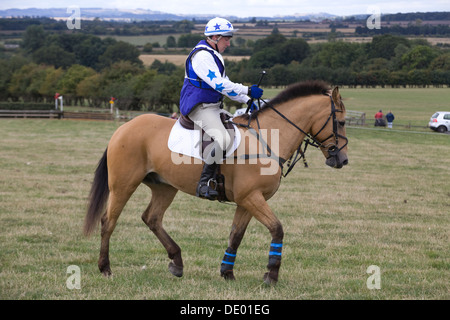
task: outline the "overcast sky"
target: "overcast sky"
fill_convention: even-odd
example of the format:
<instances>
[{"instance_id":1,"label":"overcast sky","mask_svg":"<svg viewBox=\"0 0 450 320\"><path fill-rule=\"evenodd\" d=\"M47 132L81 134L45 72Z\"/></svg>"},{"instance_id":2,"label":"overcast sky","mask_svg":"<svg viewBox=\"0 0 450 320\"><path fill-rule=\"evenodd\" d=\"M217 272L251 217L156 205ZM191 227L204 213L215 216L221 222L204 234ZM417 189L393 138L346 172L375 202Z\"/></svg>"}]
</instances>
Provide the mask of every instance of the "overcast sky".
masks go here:
<instances>
[{"instance_id":1,"label":"overcast sky","mask_svg":"<svg viewBox=\"0 0 450 320\"><path fill-rule=\"evenodd\" d=\"M222 1L200 0L135 0L131 1L117 0L48 0L44 1L28 0L0 0L0 10L15 8L66 8L74 5L83 8L108 8L135 9L139 8L176 14L203 14L232 15L240 17L288 15L310 13L327 13L337 15L372 14L372 6L376 6L382 13L415 12L450 11L450 0L347 0L335 1L293 0L230 0Z\"/></svg>"}]
</instances>

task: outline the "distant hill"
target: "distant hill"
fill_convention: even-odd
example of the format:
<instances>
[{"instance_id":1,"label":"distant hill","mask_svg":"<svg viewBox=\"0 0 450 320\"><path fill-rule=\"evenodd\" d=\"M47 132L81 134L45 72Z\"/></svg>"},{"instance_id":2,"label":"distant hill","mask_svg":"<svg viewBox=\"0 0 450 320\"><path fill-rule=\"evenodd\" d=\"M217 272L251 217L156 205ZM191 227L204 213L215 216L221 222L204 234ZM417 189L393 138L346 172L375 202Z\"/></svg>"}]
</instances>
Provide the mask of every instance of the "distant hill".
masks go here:
<instances>
[{"instance_id":1,"label":"distant hill","mask_svg":"<svg viewBox=\"0 0 450 320\"><path fill-rule=\"evenodd\" d=\"M178 15L156 11L140 9L134 10L113 9L91 8L81 8L81 17L87 19L93 18L108 19L119 19L142 20L182 20L186 18ZM32 8L26 9L12 9L0 10L0 17L46 17L55 18L68 17L71 15L72 11L65 8L50 8L46 9Z\"/></svg>"},{"instance_id":2,"label":"distant hill","mask_svg":"<svg viewBox=\"0 0 450 320\"><path fill-rule=\"evenodd\" d=\"M195 19L201 21L208 20L217 16L217 14L189 15L180 15L145 9L115 9L93 8L81 8L81 19L91 19L98 18L102 20L111 20L134 21L146 20L159 21L180 21L186 19L190 20ZM294 21L314 21L351 19L358 20L365 20L370 15L366 14L353 15L344 17L325 13L308 13L304 14L297 13L287 16L282 16L278 15L270 17L256 16L250 16L246 18L239 18L235 16L224 16L233 21L240 21L245 22L254 19L258 20L277 21L281 20ZM43 18L60 18L69 17L72 13L72 11L67 12L68 8L49 8L43 9L37 8L19 9L11 8L13 9L0 10L0 18L19 18L24 17ZM419 19L425 21L448 21L450 18L450 12L412 12L410 13L382 14L383 21L414 21Z\"/></svg>"},{"instance_id":3,"label":"distant hill","mask_svg":"<svg viewBox=\"0 0 450 320\"><path fill-rule=\"evenodd\" d=\"M99 18L103 20L172 20L176 21L180 20L189 19L207 20L213 18L218 15L213 13L209 15L180 15L144 9L133 9L135 10L117 9L89 8L81 8L81 13L82 19L88 19ZM54 8L42 9L36 8L20 9L16 9L12 9L0 10L0 17L5 18L16 17L44 17L55 18L68 17L71 15L71 11L67 12L67 8ZM310 14L296 14L289 16L264 17L252 16L246 19L242 19L234 16L226 16L227 18L235 20L247 20L252 18L268 20L277 20L281 19L298 20L312 20L331 19L336 16L326 13L312 13Z\"/></svg>"}]
</instances>

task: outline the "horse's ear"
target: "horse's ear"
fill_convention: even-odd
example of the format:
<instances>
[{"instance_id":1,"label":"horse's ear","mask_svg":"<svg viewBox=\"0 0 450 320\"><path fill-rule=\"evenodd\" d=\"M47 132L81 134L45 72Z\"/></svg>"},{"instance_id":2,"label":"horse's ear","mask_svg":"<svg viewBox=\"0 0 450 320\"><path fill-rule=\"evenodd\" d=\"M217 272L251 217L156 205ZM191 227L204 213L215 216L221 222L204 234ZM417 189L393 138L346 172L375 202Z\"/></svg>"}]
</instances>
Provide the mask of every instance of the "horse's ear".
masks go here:
<instances>
[{"instance_id":1,"label":"horse's ear","mask_svg":"<svg viewBox=\"0 0 450 320\"><path fill-rule=\"evenodd\" d=\"M344 108L342 101L342 99L339 91L339 87L337 85L332 91L332 98L336 106L343 108Z\"/></svg>"},{"instance_id":2,"label":"horse's ear","mask_svg":"<svg viewBox=\"0 0 450 320\"><path fill-rule=\"evenodd\" d=\"M340 99L339 87L337 85L332 91L332 97L335 102L335 103L339 101Z\"/></svg>"}]
</instances>

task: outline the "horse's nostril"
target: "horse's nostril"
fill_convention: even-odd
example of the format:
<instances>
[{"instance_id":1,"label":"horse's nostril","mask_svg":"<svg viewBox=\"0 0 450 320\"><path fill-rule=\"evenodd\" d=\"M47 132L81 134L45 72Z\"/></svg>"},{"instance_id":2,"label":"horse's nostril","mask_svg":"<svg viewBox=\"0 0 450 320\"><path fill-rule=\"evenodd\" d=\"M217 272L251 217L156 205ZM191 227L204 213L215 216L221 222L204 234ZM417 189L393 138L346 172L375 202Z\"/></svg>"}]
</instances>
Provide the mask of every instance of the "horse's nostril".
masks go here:
<instances>
[{"instance_id":1,"label":"horse's nostril","mask_svg":"<svg viewBox=\"0 0 450 320\"><path fill-rule=\"evenodd\" d=\"M347 159L343 161L343 164L344 166L348 164L348 159Z\"/></svg>"}]
</instances>

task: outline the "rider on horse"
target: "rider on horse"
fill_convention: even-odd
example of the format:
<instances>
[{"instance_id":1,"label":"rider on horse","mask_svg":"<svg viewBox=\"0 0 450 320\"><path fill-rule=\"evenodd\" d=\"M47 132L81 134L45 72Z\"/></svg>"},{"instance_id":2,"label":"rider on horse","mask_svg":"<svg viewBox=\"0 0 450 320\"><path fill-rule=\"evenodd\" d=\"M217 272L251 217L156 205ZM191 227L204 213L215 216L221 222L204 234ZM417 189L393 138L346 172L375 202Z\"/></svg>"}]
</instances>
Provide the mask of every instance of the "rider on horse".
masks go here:
<instances>
[{"instance_id":1,"label":"rider on horse","mask_svg":"<svg viewBox=\"0 0 450 320\"><path fill-rule=\"evenodd\" d=\"M215 141L211 152L204 157L205 162L197 189L197 196L213 200L217 198L218 192L209 186L209 182L213 177L218 166L223 160L223 153L233 141L221 121L220 115L223 107L223 95L241 103L245 103L254 108L253 99L259 99L264 91L256 85L249 87L230 81L226 75L224 61L221 55L230 44L233 34L237 31L228 20L221 18L214 18L207 23L204 34L207 38L199 42L190 53L185 63L185 77L180 98L180 110L182 114L190 119L210 137Z\"/></svg>"}]
</instances>

